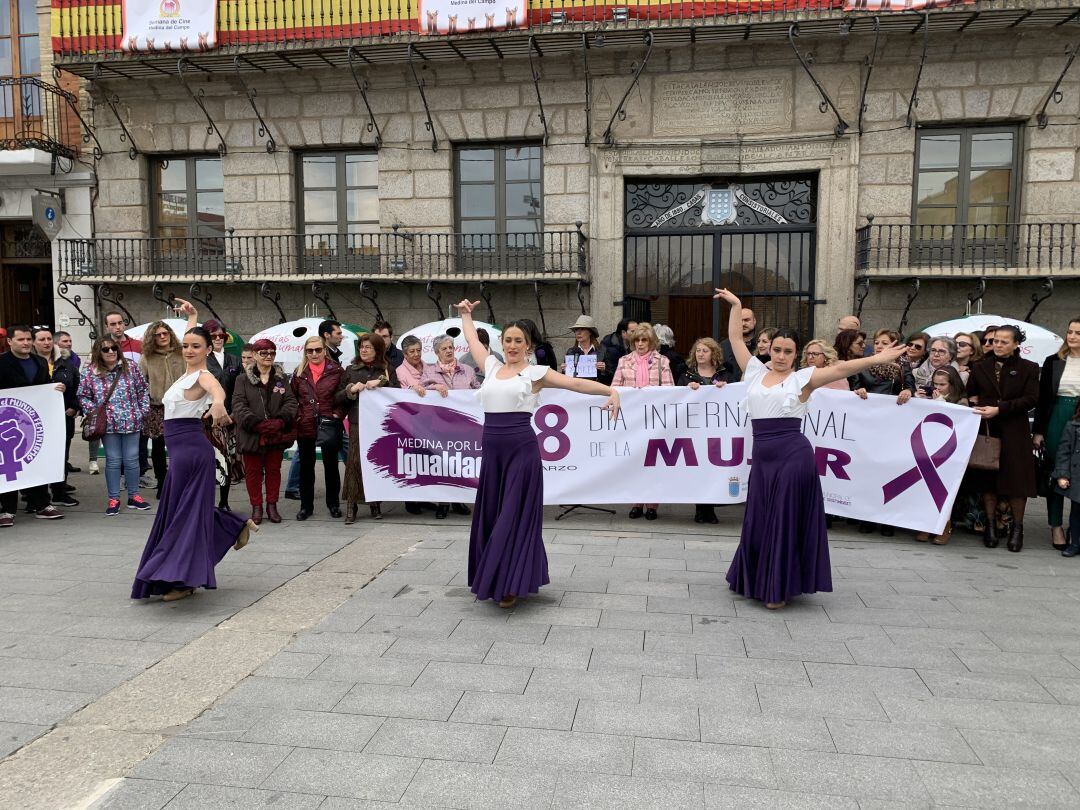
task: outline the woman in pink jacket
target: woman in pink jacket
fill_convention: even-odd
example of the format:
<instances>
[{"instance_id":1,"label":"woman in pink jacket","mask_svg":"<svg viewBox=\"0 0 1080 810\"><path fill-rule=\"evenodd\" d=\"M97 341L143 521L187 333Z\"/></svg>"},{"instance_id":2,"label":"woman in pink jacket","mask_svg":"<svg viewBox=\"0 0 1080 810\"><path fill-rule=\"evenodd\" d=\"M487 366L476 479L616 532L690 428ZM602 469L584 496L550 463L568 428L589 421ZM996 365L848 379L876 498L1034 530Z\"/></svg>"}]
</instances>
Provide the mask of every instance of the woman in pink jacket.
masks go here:
<instances>
[{"instance_id":1,"label":"woman in pink jacket","mask_svg":"<svg viewBox=\"0 0 1080 810\"><path fill-rule=\"evenodd\" d=\"M620 359L612 382L613 387L642 388L652 386L670 386L674 385L669 361L658 352L659 341L650 323L639 323L628 336L632 351ZM648 521L657 519L657 503L649 504L634 504L628 515L630 519L638 519L644 516Z\"/></svg>"}]
</instances>

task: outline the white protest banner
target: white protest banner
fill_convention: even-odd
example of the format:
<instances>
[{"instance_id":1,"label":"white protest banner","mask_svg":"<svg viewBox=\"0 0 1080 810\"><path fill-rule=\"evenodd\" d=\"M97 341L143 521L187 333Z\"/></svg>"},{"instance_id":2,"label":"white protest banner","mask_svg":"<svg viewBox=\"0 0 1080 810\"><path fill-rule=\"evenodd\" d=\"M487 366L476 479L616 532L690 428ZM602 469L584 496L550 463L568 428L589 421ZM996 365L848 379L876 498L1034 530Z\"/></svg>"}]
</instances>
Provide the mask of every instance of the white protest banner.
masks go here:
<instances>
[{"instance_id":1,"label":"white protest banner","mask_svg":"<svg viewBox=\"0 0 1080 810\"><path fill-rule=\"evenodd\" d=\"M496 4L495 0L420 0L417 4L420 33L430 35L499 30L508 30L528 27L526 0L510 0Z\"/></svg>"},{"instance_id":2,"label":"white protest banner","mask_svg":"<svg viewBox=\"0 0 1080 810\"><path fill-rule=\"evenodd\" d=\"M751 429L742 407L746 386L735 384L724 387L622 389L622 414L613 422L602 409L604 399L545 389L534 420L544 464L545 503L631 503L646 498L662 503L737 503L745 500L752 455ZM917 399L899 407L892 397L871 395L865 402L851 393L822 389L812 395L803 431L813 445L827 513L934 533L942 531L962 479L980 421L969 409ZM466 501L472 499L481 466L483 414L473 392L452 391L447 398L391 389L366 390L360 397L361 459L365 490L371 500Z\"/></svg>"},{"instance_id":3,"label":"white protest banner","mask_svg":"<svg viewBox=\"0 0 1080 810\"><path fill-rule=\"evenodd\" d=\"M66 433L63 396L52 384L0 390L0 493L63 481Z\"/></svg>"},{"instance_id":4,"label":"white protest banner","mask_svg":"<svg viewBox=\"0 0 1080 810\"><path fill-rule=\"evenodd\" d=\"M217 0L124 0L122 8L123 21L122 50L132 52L173 51L201 51L217 47Z\"/></svg>"}]
</instances>

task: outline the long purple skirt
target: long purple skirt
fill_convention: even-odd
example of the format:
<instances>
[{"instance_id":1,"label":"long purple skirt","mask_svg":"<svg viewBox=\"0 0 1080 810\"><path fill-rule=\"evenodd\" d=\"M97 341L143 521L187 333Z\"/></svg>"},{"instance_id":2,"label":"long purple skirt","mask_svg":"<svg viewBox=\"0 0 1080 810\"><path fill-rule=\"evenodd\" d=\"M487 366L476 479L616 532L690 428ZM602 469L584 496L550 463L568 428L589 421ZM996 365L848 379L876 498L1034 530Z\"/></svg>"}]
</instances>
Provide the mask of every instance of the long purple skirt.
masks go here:
<instances>
[{"instance_id":1,"label":"long purple skirt","mask_svg":"<svg viewBox=\"0 0 1080 810\"><path fill-rule=\"evenodd\" d=\"M132 598L143 598L185 588L216 588L214 567L234 544L247 520L247 516L217 509L214 504L217 487L215 476L215 455L199 418L168 419L164 423L164 436L169 458L169 468L162 490L153 526L146 544L132 590Z\"/></svg>"},{"instance_id":2,"label":"long purple skirt","mask_svg":"<svg viewBox=\"0 0 1080 810\"><path fill-rule=\"evenodd\" d=\"M526 413L486 413L484 422L482 461L472 520L468 573L470 587L478 599L501 599L508 595L523 596L537 592L540 587L549 583L547 559L542 537L543 505L543 476L539 445L531 424L531 415Z\"/></svg>"},{"instance_id":3,"label":"long purple skirt","mask_svg":"<svg viewBox=\"0 0 1080 810\"><path fill-rule=\"evenodd\" d=\"M832 590L831 573L823 498L812 446L801 432L802 419L794 418L752 419L753 439L753 457L740 542L727 574L730 589L742 595L769 603L783 602L801 594Z\"/></svg>"}]
</instances>

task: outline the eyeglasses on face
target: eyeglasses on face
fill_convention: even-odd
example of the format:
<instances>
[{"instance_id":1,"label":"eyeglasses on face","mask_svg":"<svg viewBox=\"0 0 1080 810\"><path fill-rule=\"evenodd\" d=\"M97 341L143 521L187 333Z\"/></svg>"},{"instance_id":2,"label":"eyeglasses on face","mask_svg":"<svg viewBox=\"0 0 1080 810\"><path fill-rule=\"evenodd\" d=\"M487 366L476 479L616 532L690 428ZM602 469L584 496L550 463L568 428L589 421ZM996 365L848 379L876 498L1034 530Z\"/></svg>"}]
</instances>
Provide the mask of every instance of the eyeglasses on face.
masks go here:
<instances>
[{"instance_id":1,"label":"eyeglasses on face","mask_svg":"<svg viewBox=\"0 0 1080 810\"><path fill-rule=\"evenodd\" d=\"M276 354L276 350L261 350L256 352L257 356L266 358L267 357L274 357Z\"/></svg>"},{"instance_id":2,"label":"eyeglasses on face","mask_svg":"<svg viewBox=\"0 0 1080 810\"><path fill-rule=\"evenodd\" d=\"M159 331L155 333L155 337L169 337L170 333L171 332L165 331Z\"/></svg>"},{"instance_id":3,"label":"eyeglasses on face","mask_svg":"<svg viewBox=\"0 0 1080 810\"><path fill-rule=\"evenodd\" d=\"M915 342L909 341L906 345L911 348L917 348L921 350L925 347L921 342Z\"/></svg>"},{"instance_id":4,"label":"eyeglasses on face","mask_svg":"<svg viewBox=\"0 0 1080 810\"><path fill-rule=\"evenodd\" d=\"M804 356L809 359L810 358L824 357L824 352L807 351Z\"/></svg>"},{"instance_id":5,"label":"eyeglasses on face","mask_svg":"<svg viewBox=\"0 0 1080 810\"><path fill-rule=\"evenodd\" d=\"M969 342L963 341L957 341L956 345L960 348L973 348L973 344Z\"/></svg>"},{"instance_id":6,"label":"eyeglasses on face","mask_svg":"<svg viewBox=\"0 0 1080 810\"><path fill-rule=\"evenodd\" d=\"M319 354L323 353L324 349L322 348L308 348L305 350L307 354Z\"/></svg>"},{"instance_id":7,"label":"eyeglasses on face","mask_svg":"<svg viewBox=\"0 0 1080 810\"><path fill-rule=\"evenodd\" d=\"M118 353L118 347L114 346L103 346L100 350L102 354L109 353Z\"/></svg>"},{"instance_id":8,"label":"eyeglasses on face","mask_svg":"<svg viewBox=\"0 0 1080 810\"><path fill-rule=\"evenodd\" d=\"M226 335L223 333L214 333L211 335L211 339L216 341L218 340L222 340L226 339Z\"/></svg>"},{"instance_id":9,"label":"eyeglasses on face","mask_svg":"<svg viewBox=\"0 0 1080 810\"><path fill-rule=\"evenodd\" d=\"M930 351L931 354L946 354L948 353L946 349L936 348L932 348Z\"/></svg>"}]
</instances>

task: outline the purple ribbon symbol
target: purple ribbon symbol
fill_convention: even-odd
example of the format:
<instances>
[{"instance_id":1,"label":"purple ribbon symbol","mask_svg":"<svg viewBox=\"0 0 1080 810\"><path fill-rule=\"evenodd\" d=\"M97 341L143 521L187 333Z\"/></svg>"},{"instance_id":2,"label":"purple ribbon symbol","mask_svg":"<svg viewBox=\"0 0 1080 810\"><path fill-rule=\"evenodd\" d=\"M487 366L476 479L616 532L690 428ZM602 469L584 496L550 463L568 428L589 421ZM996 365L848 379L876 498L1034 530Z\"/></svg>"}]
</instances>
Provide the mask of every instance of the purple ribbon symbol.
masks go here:
<instances>
[{"instance_id":1,"label":"purple ribbon symbol","mask_svg":"<svg viewBox=\"0 0 1080 810\"><path fill-rule=\"evenodd\" d=\"M916 466L906 471L883 486L884 503L887 503L920 481L924 481L939 511L943 508L949 493L936 471L957 449L957 439L952 420L947 415L940 413L931 413L916 426L910 437L910 442ZM928 454L922 434L923 426L930 422L948 427L950 435L940 448L932 454Z\"/></svg>"}]
</instances>

